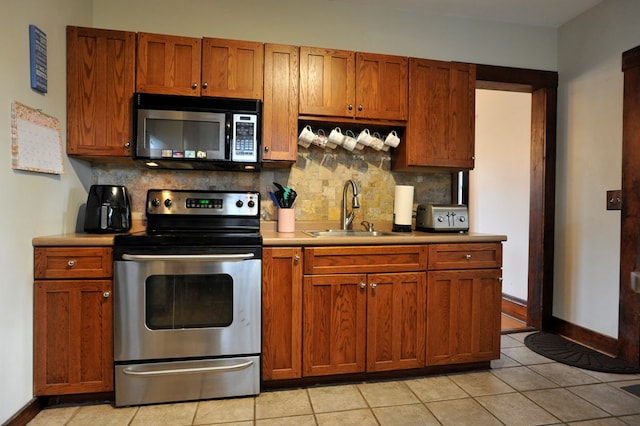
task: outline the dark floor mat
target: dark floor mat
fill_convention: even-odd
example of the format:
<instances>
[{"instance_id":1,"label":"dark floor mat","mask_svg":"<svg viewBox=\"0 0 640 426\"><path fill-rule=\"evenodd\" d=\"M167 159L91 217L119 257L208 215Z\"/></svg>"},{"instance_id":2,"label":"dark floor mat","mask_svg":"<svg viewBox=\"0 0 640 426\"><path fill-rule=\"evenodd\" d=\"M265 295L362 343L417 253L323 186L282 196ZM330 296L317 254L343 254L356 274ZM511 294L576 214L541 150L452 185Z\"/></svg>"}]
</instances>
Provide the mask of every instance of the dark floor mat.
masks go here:
<instances>
[{"instance_id":1,"label":"dark floor mat","mask_svg":"<svg viewBox=\"0 0 640 426\"><path fill-rule=\"evenodd\" d=\"M527 347L537 353L558 362L585 369L602 372L610 373L629 374L640 373L640 368L623 360L611 357L599 352L576 343L555 334L544 332L537 332L526 336L524 342Z\"/></svg>"},{"instance_id":2,"label":"dark floor mat","mask_svg":"<svg viewBox=\"0 0 640 426\"><path fill-rule=\"evenodd\" d=\"M620 388L638 397L640 397L640 385L629 385L631 386L622 387Z\"/></svg>"}]
</instances>

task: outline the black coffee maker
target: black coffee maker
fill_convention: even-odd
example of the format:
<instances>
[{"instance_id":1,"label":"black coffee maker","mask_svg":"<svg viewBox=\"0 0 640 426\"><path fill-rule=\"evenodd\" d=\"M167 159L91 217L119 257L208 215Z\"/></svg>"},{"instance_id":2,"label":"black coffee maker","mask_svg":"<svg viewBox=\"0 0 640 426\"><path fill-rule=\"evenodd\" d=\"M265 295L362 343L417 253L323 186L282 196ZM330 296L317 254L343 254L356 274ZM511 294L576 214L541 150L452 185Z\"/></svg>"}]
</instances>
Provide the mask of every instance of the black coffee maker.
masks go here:
<instances>
[{"instance_id":1,"label":"black coffee maker","mask_svg":"<svg viewBox=\"0 0 640 426\"><path fill-rule=\"evenodd\" d=\"M88 233L115 233L128 231L131 227L131 206L129 194L125 186L103 185L93 185L90 187L86 205L84 231Z\"/></svg>"}]
</instances>

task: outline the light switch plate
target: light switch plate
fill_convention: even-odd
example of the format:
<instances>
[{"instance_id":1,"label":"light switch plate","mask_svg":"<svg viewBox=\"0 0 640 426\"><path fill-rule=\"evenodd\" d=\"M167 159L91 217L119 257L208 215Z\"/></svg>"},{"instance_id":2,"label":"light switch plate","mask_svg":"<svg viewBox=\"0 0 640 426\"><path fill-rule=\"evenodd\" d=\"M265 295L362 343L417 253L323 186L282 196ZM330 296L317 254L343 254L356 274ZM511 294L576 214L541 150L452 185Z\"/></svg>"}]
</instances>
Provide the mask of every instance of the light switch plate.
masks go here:
<instances>
[{"instance_id":1,"label":"light switch plate","mask_svg":"<svg viewBox=\"0 0 640 426\"><path fill-rule=\"evenodd\" d=\"M609 190L611 191L607 191L607 200L606 207L607 205L607 210L621 210L621 190Z\"/></svg>"}]
</instances>

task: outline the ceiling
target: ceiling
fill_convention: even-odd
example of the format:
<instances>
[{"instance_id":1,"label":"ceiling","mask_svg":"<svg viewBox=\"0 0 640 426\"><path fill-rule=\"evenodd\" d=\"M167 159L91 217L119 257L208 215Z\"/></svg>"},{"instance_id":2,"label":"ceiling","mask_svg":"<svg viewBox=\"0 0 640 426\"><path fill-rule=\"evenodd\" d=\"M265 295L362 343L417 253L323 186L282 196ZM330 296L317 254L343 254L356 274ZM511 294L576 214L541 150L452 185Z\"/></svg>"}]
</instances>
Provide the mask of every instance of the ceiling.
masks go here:
<instances>
[{"instance_id":1,"label":"ceiling","mask_svg":"<svg viewBox=\"0 0 640 426\"><path fill-rule=\"evenodd\" d=\"M409 11L413 13L425 13L436 14L518 24L551 27L556 28L605 0L335 0L342 2L365 6L380 6Z\"/></svg>"}]
</instances>

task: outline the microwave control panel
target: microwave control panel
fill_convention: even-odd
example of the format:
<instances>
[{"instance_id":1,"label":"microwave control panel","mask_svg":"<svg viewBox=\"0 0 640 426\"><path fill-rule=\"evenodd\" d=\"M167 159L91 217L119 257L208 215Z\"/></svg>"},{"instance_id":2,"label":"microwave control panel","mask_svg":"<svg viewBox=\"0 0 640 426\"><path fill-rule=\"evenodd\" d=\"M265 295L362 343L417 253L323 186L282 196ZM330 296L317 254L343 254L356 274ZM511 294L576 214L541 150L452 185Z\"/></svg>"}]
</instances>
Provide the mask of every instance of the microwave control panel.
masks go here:
<instances>
[{"instance_id":1,"label":"microwave control panel","mask_svg":"<svg viewBox=\"0 0 640 426\"><path fill-rule=\"evenodd\" d=\"M257 115L251 114L233 114L233 128L231 150L231 160L237 162L258 162L257 141Z\"/></svg>"}]
</instances>

